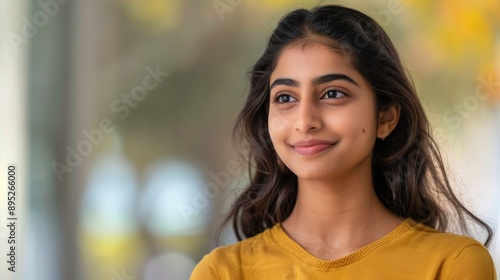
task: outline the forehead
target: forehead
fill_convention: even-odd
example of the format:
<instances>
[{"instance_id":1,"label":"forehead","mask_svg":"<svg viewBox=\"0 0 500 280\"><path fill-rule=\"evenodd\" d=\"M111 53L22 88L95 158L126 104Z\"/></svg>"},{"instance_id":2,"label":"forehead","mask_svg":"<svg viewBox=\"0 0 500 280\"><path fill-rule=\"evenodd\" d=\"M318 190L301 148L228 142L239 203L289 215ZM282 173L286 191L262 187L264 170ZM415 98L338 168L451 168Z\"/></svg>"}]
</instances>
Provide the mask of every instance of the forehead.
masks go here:
<instances>
[{"instance_id":1,"label":"forehead","mask_svg":"<svg viewBox=\"0 0 500 280\"><path fill-rule=\"evenodd\" d=\"M350 63L350 59L344 54L322 44L316 43L304 45L300 44L285 47L278 58L277 64L270 77L270 82L277 78L285 77L300 80L305 80L326 74L335 73L340 73L348 75L354 78L361 79L363 78L359 72L354 69Z\"/></svg>"}]
</instances>

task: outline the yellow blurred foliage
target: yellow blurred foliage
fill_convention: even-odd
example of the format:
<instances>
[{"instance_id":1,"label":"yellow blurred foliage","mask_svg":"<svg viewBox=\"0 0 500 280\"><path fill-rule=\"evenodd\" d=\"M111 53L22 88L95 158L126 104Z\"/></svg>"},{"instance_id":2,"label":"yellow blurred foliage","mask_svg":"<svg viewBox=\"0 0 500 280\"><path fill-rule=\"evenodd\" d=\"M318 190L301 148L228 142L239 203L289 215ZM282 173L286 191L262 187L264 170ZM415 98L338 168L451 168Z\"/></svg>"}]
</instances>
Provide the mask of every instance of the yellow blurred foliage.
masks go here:
<instances>
[{"instance_id":1,"label":"yellow blurred foliage","mask_svg":"<svg viewBox=\"0 0 500 280\"><path fill-rule=\"evenodd\" d=\"M493 52L493 30L486 17L484 12L479 7L457 1L453 6L448 0L442 2L438 9L438 16L436 17L439 21L435 29L431 29L435 42L442 48L443 52L448 54L452 59L461 59L466 55L473 54L475 58L480 58L483 60L491 59Z\"/></svg>"},{"instance_id":2,"label":"yellow blurred foliage","mask_svg":"<svg viewBox=\"0 0 500 280\"><path fill-rule=\"evenodd\" d=\"M139 23L143 28L154 31L157 30L167 30L178 26L180 20L182 4L180 0L143 0L139 1L135 0L124 0L123 3L127 12L131 18Z\"/></svg>"},{"instance_id":3,"label":"yellow blurred foliage","mask_svg":"<svg viewBox=\"0 0 500 280\"><path fill-rule=\"evenodd\" d=\"M144 253L141 240L138 235L100 235L98 236L82 232L80 234L80 243L83 256L86 256L94 274L98 274L101 278L107 276L112 270L121 268L122 267L128 267L137 265L137 260L142 258Z\"/></svg>"},{"instance_id":4,"label":"yellow blurred foliage","mask_svg":"<svg viewBox=\"0 0 500 280\"><path fill-rule=\"evenodd\" d=\"M426 42L427 52L436 54L435 61L440 61L442 67L448 71L454 72L458 75L466 73L477 73L477 76L486 77L492 77L497 80L500 75L499 63L500 55L499 50L495 48L500 22L500 1L494 0L471 1L461 0L439 0L435 1L425 0L418 1L404 0L404 4L409 6L411 12L418 22L423 23L418 28L422 31L416 41ZM500 93L496 89L492 97L498 100Z\"/></svg>"}]
</instances>

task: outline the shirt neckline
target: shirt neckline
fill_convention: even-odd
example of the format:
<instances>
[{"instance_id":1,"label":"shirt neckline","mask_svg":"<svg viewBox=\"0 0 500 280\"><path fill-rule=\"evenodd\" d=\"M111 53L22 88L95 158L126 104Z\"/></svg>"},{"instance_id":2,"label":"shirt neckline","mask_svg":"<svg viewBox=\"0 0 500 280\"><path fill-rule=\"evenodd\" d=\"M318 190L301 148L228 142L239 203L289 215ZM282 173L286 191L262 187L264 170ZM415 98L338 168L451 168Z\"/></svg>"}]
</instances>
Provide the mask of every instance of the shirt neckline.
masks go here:
<instances>
[{"instance_id":1,"label":"shirt neckline","mask_svg":"<svg viewBox=\"0 0 500 280\"><path fill-rule=\"evenodd\" d=\"M273 239L279 246L293 255L306 264L319 268L339 268L356 262L366 257L382 247L386 246L399 237L408 231L413 228L411 218L408 218L390 232L381 238L357 250L350 254L340 258L332 260L323 260L311 254L286 234L286 233L279 223L272 227L270 232Z\"/></svg>"}]
</instances>

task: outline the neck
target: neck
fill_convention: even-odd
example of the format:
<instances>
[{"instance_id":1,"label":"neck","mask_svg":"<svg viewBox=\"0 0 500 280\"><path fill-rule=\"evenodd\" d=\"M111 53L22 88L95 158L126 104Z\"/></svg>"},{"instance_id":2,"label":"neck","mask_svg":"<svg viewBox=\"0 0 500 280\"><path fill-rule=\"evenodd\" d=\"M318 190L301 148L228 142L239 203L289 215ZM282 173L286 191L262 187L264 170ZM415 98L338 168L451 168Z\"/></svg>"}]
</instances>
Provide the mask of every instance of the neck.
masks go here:
<instances>
[{"instance_id":1,"label":"neck","mask_svg":"<svg viewBox=\"0 0 500 280\"><path fill-rule=\"evenodd\" d=\"M348 254L381 238L400 224L404 220L388 210L380 201L375 193L371 179L371 171L369 176L352 176L347 178L331 180L308 180L298 179L298 192L295 206L290 216L282 224L283 229L287 232L289 236L312 254L321 258L330 259Z\"/></svg>"}]
</instances>

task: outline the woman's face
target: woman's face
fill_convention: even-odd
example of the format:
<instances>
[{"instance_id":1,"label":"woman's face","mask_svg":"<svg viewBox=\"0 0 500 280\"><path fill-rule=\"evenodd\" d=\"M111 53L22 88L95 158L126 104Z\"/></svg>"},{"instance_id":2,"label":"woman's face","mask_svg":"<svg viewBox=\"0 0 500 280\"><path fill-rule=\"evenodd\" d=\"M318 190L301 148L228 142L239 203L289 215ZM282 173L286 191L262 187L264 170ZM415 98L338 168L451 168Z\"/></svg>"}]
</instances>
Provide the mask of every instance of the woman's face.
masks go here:
<instances>
[{"instance_id":1,"label":"woman's face","mask_svg":"<svg viewBox=\"0 0 500 280\"><path fill-rule=\"evenodd\" d=\"M377 134L376 102L374 93L369 84L348 62L346 58L321 44L311 44L305 47L300 45L285 48L279 57L277 65L270 78L270 104L268 121L271 140L279 157L289 169L302 179L316 179L333 178L350 174L356 174L356 169L363 165L371 164L372 151Z\"/></svg>"}]
</instances>

